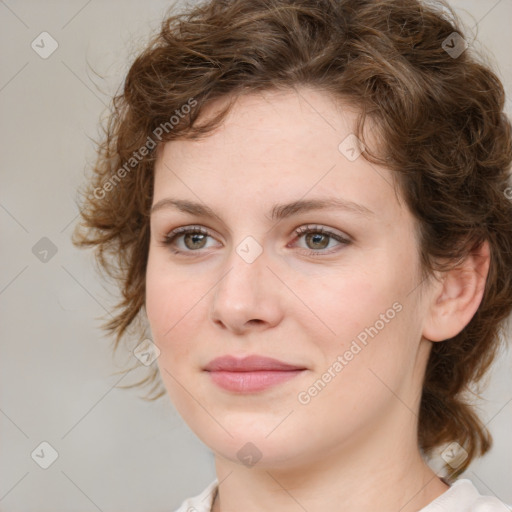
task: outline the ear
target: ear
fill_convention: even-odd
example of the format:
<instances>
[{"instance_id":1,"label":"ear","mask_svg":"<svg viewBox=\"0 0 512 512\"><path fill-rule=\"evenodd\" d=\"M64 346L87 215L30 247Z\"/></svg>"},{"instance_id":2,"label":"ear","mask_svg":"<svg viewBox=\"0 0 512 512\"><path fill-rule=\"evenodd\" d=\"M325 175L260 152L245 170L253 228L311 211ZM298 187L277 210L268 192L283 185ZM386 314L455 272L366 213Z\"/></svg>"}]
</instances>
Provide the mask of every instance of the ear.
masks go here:
<instances>
[{"instance_id":1,"label":"ear","mask_svg":"<svg viewBox=\"0 0 512 512\"><path fill-rule=\"evenodd\" d=\"M481 302L483 296L490 263L490 251L488 242L484 241L481 245L477 247L455 268L441 274L438 281L434 282L428 295L429 299L428 312L424 322L423 337L431 341L441 341L452 338L462 331L464 327L468 324L476 312Z\"/></svg>"}]
</instances>

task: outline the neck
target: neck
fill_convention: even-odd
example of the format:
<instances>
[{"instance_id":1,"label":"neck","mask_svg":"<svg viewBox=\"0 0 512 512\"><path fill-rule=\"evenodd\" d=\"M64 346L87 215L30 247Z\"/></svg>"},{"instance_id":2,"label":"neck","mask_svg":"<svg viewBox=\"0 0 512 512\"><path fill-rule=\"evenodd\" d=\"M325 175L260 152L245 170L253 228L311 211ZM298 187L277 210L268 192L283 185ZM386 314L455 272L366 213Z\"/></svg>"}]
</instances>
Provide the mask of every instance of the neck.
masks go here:
<instances>
[{"instance_id":1,"label":"neck","mask_svg":"<svg viewBox=\"0 0 512 512\"><path fill-rule=\"evenodd\" d=\"M423 461L414 439L401 439L395 432L394 441L390 437L383 450L382 439L377 443L365 443L363 450L352 447L330 450L316 459L292 465L288 462L286 467L279 464L248 468L216 455L216 471L220 484L217 498L213 511L218 512L232 512L240 510L255 512L274 510L295 512L301 509L311 512L356 510L360 512L397 512L417 512L447 490L448 488Z\"/></svg>"}]
</instances>

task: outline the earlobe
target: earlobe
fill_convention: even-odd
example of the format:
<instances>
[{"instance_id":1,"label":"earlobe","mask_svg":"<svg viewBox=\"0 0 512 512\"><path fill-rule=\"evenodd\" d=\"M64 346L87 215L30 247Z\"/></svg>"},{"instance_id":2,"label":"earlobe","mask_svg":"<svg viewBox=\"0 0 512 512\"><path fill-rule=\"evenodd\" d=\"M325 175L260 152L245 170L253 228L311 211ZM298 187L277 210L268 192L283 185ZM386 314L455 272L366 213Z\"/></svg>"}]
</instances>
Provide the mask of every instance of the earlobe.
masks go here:
<instances>
[{"instance_id":1,"label":"earlobe","mask_svg":"<svg viewBox=\"0 0 512 512\"><path fill-rule=\"evenodd\" d=\"M467 256L465 260L452 269L442 274L439 279L432 287L428 314L425 320L422 336L431 341L441 341L452 338L462 331L475 314L481 302L483 296L490 263L490 251L488 242L484 241L481 245L477 247Z\"/></svg>"}]
</instances>

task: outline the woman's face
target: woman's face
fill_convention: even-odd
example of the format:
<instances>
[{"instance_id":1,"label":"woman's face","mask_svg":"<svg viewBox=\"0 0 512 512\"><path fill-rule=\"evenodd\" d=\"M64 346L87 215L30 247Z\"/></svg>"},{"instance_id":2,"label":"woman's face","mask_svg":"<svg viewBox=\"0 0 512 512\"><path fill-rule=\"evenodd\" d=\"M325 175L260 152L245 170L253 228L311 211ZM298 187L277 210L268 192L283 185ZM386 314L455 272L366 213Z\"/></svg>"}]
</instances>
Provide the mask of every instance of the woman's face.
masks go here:
<instances>
[{"instance_id":1,"label":"woman's face","mask_svg":"<svg viewBox=\"0 0 512 512\"><path fill-rule=\"evenodd\" d=\"M160 350L158 363L162 378L175 407L192 429L215 453L234 461L271 467L295 463L307 463L359 447L382 446L382 442L415 442L418 400L430 343L421 337L425 316L414 218L394 191L391 172L367 162L359 153L353 137L355 113L323 93L305 87L297 92L269 92L241 97L220 128L202 140L173 141L162 147L156 165L145 305L154 341ZM268 357L286 364L280 365L256 358L239 361L248 356Z\"/></svg>"}]
</instances>

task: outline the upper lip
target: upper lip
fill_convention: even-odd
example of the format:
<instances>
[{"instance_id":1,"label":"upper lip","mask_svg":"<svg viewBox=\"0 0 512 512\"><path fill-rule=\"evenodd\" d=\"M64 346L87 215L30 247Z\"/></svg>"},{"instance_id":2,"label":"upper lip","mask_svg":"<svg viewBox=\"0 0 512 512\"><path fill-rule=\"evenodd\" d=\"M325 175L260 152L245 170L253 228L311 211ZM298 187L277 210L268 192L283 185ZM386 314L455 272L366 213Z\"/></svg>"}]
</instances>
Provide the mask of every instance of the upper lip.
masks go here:
<instances>
[{"instance_id":1,"label":"upper lip","mask_svg":"<svg viewBox=\"0 0 512 512\"><path fill-rule=\"evenodd\" d=\"M238 372L261 371L284 371L303 370L305 367L283 362L276 359L258 355L252 355L241 358L229 355L218 357L210 361L204 368L205 371L225 371Z\"/></svg>"}]
</instances>

